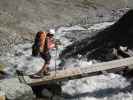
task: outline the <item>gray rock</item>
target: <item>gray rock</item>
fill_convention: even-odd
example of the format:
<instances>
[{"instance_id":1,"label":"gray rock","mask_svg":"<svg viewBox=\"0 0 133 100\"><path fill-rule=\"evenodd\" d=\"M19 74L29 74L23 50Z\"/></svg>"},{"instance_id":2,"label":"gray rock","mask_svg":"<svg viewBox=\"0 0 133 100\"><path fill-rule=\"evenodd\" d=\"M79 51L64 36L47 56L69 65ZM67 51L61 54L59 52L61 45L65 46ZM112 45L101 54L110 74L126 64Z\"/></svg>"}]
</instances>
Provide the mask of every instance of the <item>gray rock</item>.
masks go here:
<instances>
[{"instance_id":1,"label":"gray rock","mask_svg":"<svg viewBox=\"0 0 133 100\"><path fill-rule=\"evenodd\" d=\"M53 95L49 90L44 88L42 91L42 96L47 98L51 98Z\"/></svg>"},{"instance_id":2,"label":"gray rock","mask_svg":"<svg viewBox=\"0 0 133 100\"><path fill-rule=\"evenodd\" d=\"M32 90L31 87L27 86L29 85L19 83L19 81L17 79L13 78L14 79L9 79L1 80L0 83L0 90L4 92L6 97L8 98L6 99L13 100L33 100L35 96L34 95Z\"/></svg>"}]
</instances>

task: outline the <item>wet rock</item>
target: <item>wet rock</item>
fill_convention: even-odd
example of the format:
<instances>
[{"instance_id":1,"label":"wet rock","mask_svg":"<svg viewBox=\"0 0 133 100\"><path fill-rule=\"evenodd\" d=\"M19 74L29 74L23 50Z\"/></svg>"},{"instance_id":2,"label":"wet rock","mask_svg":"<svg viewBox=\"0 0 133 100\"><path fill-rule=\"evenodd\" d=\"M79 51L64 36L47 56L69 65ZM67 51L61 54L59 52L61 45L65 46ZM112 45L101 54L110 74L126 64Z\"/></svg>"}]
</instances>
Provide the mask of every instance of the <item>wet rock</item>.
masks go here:
<instances>
[{"instance_id":1,"label":"wet rock","mask_svg":"<svg viewBox=\"0 0 133 100\"><path fill-rule=\"evenodd\" d=\"M63 59L67 58L74 57L79 54L80 54L87 57L89 59L87 60L94 59L100 60L102 61L106 61L116 59L115 55L112 53L112 49L115 48L117 49L118 48L121 46L126 46L131 49L133 48L132 44L133 42L132 37L133 37L132 33L133 21L132 19L133 15L133 10L130 10L120 18L117 22L110 26L100 31L94 36L90 37L86 37L86 38L79 41L77 41L70 45L65 48L60 55L61 58ZM108 58L110 59L107 59Z\"/></svg>"},{"instance_id":2,"label":"wet rock","mask_svg":"<svg viewBox=\"0 0 133 100\"><path fill-rule=\"evenodd\" d=\"M22 52L18 52L14 54L16 56L20 56L24 55Z\"/></svg>"},{"instance_id":3,"label":"wet rock","mask_svg":"<svg viewBox=\"0 0 133 100\"><path fill-rule=\"evenodd\" d=\"M47 89L45 87L42 91L42 96L46 98L50 98L48 99L52 98L53 94Z\"/></svg>"},{"instance_id":4,"label":"wet rock","mask_svg":"<svg viewBox=\"0 0 133 100\"><path fill-rule=\"evenodd\" d=\"M48 98L46 99L51 100L51 99L54 100L52 98L55 96L61 96L62 95L62 91L61 86L59 83L49 83L51 84L37 86L33 86L32 88L37 97L44 98Z\"/></svg>"},{"instance_id":5,"label":"wet rock","mask_svg":"<svg viewBox=\"0 0 133 100\"><path fill-rule=\"evenodd\" d=\"M13 100L33 100L35 96L34 95L32 90L31 87L27 86L29 85L18 83L20 82L16 79L4 79L6 80L1 80L0 83L0 90L1 90L6 94L4 95L8 98L6 99Z\"/></svg>"}]
</instances>

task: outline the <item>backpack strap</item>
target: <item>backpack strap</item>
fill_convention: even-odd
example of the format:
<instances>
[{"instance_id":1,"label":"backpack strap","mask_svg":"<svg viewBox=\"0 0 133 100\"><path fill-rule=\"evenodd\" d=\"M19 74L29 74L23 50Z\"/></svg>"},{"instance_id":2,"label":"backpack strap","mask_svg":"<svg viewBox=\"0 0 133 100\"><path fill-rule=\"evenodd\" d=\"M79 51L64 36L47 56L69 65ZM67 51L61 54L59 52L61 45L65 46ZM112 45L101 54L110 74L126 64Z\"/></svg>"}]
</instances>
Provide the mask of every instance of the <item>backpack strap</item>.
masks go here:
<instances>
[{"instance_id":1,"label":"backpack strap","mask_svg":"<svg viewBox=\"0 0 133 100\"><path fill-rule=\"evenodd\" d=\"M39 41L39 45L40 49L44 50L45 46L46 42L45 44L46 40L47 33L46 32L42 32L40 35Z\"/></svg>"}]
</instances>

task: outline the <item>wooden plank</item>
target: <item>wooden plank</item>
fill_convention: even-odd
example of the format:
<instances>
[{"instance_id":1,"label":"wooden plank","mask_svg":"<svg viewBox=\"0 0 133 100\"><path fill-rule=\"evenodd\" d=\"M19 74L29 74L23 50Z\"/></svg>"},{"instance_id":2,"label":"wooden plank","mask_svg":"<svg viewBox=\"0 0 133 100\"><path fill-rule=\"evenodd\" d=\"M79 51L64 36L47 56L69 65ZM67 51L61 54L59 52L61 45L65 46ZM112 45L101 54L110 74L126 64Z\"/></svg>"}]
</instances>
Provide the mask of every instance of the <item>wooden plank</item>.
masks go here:
<instances>
[{"instance_id":1,"label":"wooden plank","mask_svg":"<svg viewBox=\"0 0 133 100\"><path fill-rule=\"evenodd\" d=\"M122 55L118 55L120 57L120 59L124 58L124 56L126 57L132 57L133 56L133 51L129 49L124 51L123 50L119 50ZM132 70L133 69L133 65L129 65L127 68L128 68L128 70ZM121 56L124 55L124 56Z\"/></svg>"},{"instance_id":2,"label":"wooden plank","mask_svg":"<svg viewBox=\"0 0 133 100\"><path fill-rule=\"evenodd\" d=\"M59 81L66 79L71 78L69 77L77 76L81 74L81 72L79 68L68 68L70 69L61 70L57 70L56 73L54 71L50 72L50 75L43 77L45 78L32 79L27 76L24 76L26 82L30 85L36 85L47 84L51 82L55 82L57 80L61 80Z\"/></svg>"},{"instance_id":3,"label":"wooden plank","mask_svg":"<svg viewBox=\"0 0 133 100\"><path fill-rule=\"evenodd\" d=\"M128 66L133 64L133 57L129 57L129 58L122 59L110 61L108 62L99 63L88 66L82 67L70 68L63 70L57 70L56 73L56 75L54 71L51 72L49 76L45 76L44 78L36 79L32 79L26 76L24 76L26 81L29 85L35 85L48 84L50 82L65 80L73 79L89 76L96 75L100 72L103 71L107 71L112 69L125 68L122 66Z\"/></svg>"},{"instance_id":4,"label":"wooden plank","mask_svg":"<svg viewBox=\"0 0 133 100\"><path fill-rule=\"evenodd\" d=\"M133 56L133 51L129 49L128 50L124 52L126 54L130 56L130 57Z\"/></svg>"},{"instance_id":5,"label":"wooden plank","mask_svg":"<svg viewBox=\"0 0 133 100\"><path fill-rule=\"evenodd\" d=\"M6 97L4 96L0 96L0 100L6 100Z\"/></svg>"}]
</instances>

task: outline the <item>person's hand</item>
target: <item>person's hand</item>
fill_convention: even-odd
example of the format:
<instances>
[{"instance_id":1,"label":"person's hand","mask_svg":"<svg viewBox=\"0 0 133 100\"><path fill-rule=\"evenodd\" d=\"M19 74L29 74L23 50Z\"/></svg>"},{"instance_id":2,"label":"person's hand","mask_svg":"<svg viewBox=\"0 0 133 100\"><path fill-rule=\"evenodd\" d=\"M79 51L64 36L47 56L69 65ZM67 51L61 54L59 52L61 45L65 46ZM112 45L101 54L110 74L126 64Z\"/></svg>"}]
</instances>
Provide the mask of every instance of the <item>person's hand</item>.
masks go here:
<instances>
[{"instance_id":1,"label":"person's hand","mask_svg":"<svg viewBox=\"0 0 133 100\"><path fill-rule=\"evenodd\" d=\"M58 39L56 39L55 42L56 45L62 45L61 41Z\"/></svg>"},{"instance_id":2,"label":"person's hand","mask_svg":"<svg viewBox=\"0 0 133 100\"><path fill-rule=\"evenodd\" d=\"M55 48L58 49L58 44L55 44Z\"/></svg>"}]
</instances>

